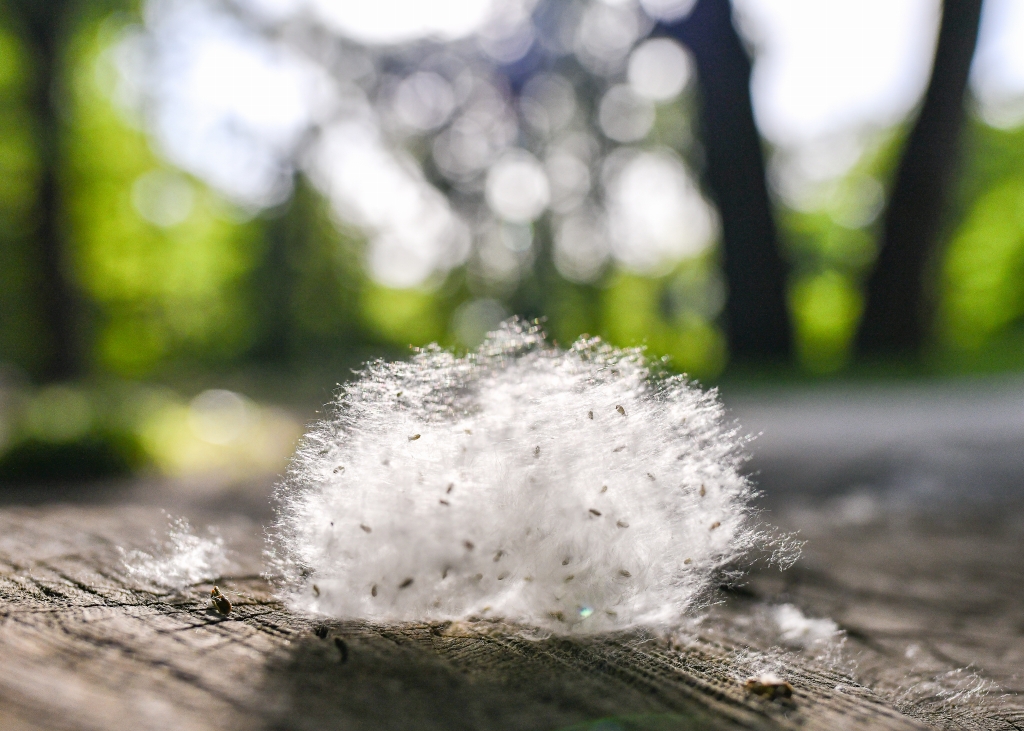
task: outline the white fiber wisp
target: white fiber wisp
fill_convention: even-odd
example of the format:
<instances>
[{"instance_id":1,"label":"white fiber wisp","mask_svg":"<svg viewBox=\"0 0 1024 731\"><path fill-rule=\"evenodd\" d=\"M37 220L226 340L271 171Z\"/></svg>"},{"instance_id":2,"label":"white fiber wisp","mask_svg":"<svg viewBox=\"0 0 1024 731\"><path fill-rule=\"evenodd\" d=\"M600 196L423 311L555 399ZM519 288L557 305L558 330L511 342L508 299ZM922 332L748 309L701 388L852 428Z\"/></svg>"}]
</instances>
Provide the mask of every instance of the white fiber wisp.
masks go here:
<instances>
[{"instance_id":1,"label":"white fiber wisp","mask_svg":"<svg viewBox=\"0 0 1024 731\"><path fill-rule=\"evenodd\" d=\"M582 339L565 352L547 344L538 329L513 320L500 328L475 352L460 358L433 345L408 362L371 364L341 392L329 416L305 437L285 482L277 489L278 511L270 555L273 568L284 576L284 591L292 607L339 617L391 621L499 617L563 633L671 625L706 594L719 573L760 542L746 506L753 490L738 470L744 440L726 420L715 392L703 392L681 377L655 373L638 350L617 350L595 339Z\"/></svg>"},{"instance_id":2,"label":"white fiber wisp","mask_svg":"<svg viewBox=\"0 0 1024 731\"><path fill-rule=\"evenodd\" d=\"M207 537L199 535L184 517L168 517L167 538L156 543L151 551L120 549L126 571L131 577L169 588L180 589L224 575L234 568L222 538L215 528L207 528Z\"/></svg>"}]
</instances>

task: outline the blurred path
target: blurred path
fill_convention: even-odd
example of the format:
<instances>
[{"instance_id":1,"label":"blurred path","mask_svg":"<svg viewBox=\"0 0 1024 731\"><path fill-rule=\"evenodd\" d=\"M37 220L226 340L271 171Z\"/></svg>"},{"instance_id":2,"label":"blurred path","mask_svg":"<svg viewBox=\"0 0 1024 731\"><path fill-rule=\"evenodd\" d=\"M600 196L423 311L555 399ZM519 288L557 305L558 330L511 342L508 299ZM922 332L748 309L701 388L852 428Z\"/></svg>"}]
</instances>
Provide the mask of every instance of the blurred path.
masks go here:
<instances>
[{"instance_id":1,"label":"blurred path","mask_svg":"<svg viewBox=\"0 0 1024 731\"><path fill-rule=\"evenodd\" d=\"M846 493L863 494L891 502L923 505L940 501L999 502L1024 497L1024 381L1018 380L909 385L803 388L782 388L770 393L725 393L725 402L746 433L761 434L750 447L753 457L750 467L769 502L825 498Z\"/></svg>"}]
</instances>

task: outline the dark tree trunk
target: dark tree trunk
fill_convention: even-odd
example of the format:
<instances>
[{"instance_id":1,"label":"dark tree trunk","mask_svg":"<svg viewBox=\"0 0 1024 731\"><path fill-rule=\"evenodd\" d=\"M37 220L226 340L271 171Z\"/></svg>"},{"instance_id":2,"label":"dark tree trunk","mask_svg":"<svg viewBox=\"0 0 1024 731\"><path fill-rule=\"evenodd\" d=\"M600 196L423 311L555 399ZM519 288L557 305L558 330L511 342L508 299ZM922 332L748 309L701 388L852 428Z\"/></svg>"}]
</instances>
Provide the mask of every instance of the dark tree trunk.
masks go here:
<instances>
[{"instance_id":1,"label":"dark tree trunk","mask_svg":"<svg viewBox=\"0 0 1024 731\"><path fill-rule=\"evenodd\" d=\"M925 273L936 245L946 195L956 164L959 136L964 116L964 96L977 38L982 0L945 0L932 74L918 118L908 138L886 211L880 254L867 284L866 305L857 340L858 353L867 356L891 356L911 353L920 349L927 333L929 318Z\"/></svg>"},{"instance_id":2,"label":"dark tree trunk","mask_svg":"<svg viewBox=\"0 0 1024 731\"><path fill-rule=\"evenodd\" d=\"M63 227L60 183L61 131L60 97L62 40L70 24L69 15L73 8L72 0L16 0L8 6L15 12L20 29L32 56L32 92L30 98L40 163L36 211L36 263L40 288L38 295L44 329L39 346L45 353L38 376L45 380L63 380L77 375L81 366L78 336L78 303L70 275L65 234Z\"/></svg>"},{"instance_id":3,"label":"dark tree trunk","mask_svg":"<svg viewBox=\"0 0 1024 731\"><path fill-rule=\"evenodd\" d=\"M749 87L751 64L734 26L729 0L699 0L689 15L680 22L662 27L662 34L678 39L694 52L701 93L701 127L706 159L706 181L722 217L725 273L729 290L725 313L731 357L740 362L788 359L791 349L791 335L786 300L786 270L777 246L776 229L767 188L761 140L754 121Z\"/></svg>"},{"instance_id":4,"label":"dark tree trunk","mask_svg":"<svg viewBox=\"0 0 1024 731\"><path fill-rule=\"evenodd\" d=\"M254 307L259 335L250 355L256 360L264 363L280 365L288 361L292 354L293 296L295 275L291 252L302 244L305 223L304 216L308 214L301 195L297 192L276 214L265 219L263 229L266 249L262 262L254 274L253 281L255 293Z\"/></svg>"}]
</instances>

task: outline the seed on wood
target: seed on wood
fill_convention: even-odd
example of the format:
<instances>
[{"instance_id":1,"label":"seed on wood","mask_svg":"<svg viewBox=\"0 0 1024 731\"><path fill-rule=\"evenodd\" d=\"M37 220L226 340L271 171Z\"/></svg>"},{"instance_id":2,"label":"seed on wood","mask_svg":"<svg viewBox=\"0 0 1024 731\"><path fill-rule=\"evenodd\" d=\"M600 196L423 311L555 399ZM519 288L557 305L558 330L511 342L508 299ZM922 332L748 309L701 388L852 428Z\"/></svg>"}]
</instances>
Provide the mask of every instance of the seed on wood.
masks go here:
<instances>
[{"instance_id":1,"label":"seed on wood","mask_svg":"<svg viewBox=\"0 0 1024 731\"><path fill-rule=\"evenodd\" d=\"M468 540L464 540L463 544L467 550L473 550L475 546L474 543Z\"/></svg>"},{"instance_id":2,"label":"seed on wood","mask_svg":"<svg viewBox=\"0 0 1024 731\"><path fill-rule=\"evenodd\" d=\"M709 530L714 530L719 527L721 525L720 521L716 521L711 524Z\"/></svg>"},{"instance_id":3,"label":"seed on wood","mask_svg":"<svg viewBox=\"0 0 1024 731\"><path fill-rule=\"evenodd\" d=\"M793 687L787 682L770 673L764 673L758 676L749 678L744 684L744 688L749 692L770 700L774 700L778 698L791 698L793 693Z\"/></svg>"},{"instance_id":4,"label":"seed on wood","mask_svg":"<svg viewBox=\"0 0 1024 731\"><path fill-rule=\"evenodd\" d=\"M647 476L649 480L654 481L656 480L655 476L651 473L647 472L646 475Z\"/></svg>"},{"instance_id":5,"label":"seed on wood","mask_svg":"<svg viewBox=\"0 0 1024 731\"><path fill-rule=\"evenodd\" d=\"M231 612L232 606L229 600L222 594L217 586L214 586L211 592L211 602L215 609L223 615L227 615Z\"/></svg>"},{"instance_id":6,"label":"seed on wood","mask_svg":"<svg viewBox=\"0 0 1024 731\"><path fill-rule=\"evenodd\" d=\"M343 663L347 662L348 658L348 649L346 643L339 637L335 637L334 640L335 645L338 649L340 654L340 662Z\"/></svg>"},{"instance_id":7,"label":"seed on wood","mask_svg":"<svg viewBox=\"0 0 1024 731\"><path fill-rule=\"evenodd\" d=\"M534 455L535 457L539 457L541 451L539 445L535 447L534 451Z\"/></svg>"},{"instance_id":8,"label":"seed on wood","mask_svg":"<svg viewBox=\"0 0 1024 731\"><path fill-rule=\"evenodd\" d=\"M589 411L588 412L588 418L592 420L594 418L592 409Z\"/></svg>"},{"instance_id":9,"label":"seed on wood","mask_svg":"<svg viewBox=\"0 0 1024 731\"><path fill-rule=\"evenodd\" d=\"M312 587L313 592L316 597L320 597L320 591L319 587L315 584L313 584Z\"/></svg>"},{"instance_id":10,"label":"seed on wood","mask_svg":"<svg viewBox=\"0 0 1024 731\"><path fill-rule=\"evenodd\" d=\"M443 505L448 506L450 505L449 501L448 501L444 499L439 499L439 503Z\"/></svg>"},{"instance_id":11,"label":"seed on wood","mask_svg":"<svg viewBox=\"0 0 1024 731\"><path fill-rule=\"evenodd\" d=\"M414 583L414 579L410 577L406 579L399 585L399 589L404 589L410 587Z\"/></svg>"},{"instance_id":12,"label":"seed on wood","mask_svg":"<svg viewBox=\"0 0 1024 731\"><path fill-rule=\"evenodd\" d=\"M454 483L450 483L447 488L446 490L446 494L450 494L452 491L454 487Z\"/></svg>"},{"instance_id":13,"label":"seed on wood","mask_svg":"<svg viewBox=\"0 0 1024 731\"><path fill-rule=\"evenodd\" d=\"M494 562L498 562L502 557L504 555L504 551L502 550L498 550L495 555L493 559Z\"/></svg>"},{"instance_id":14,"label":"seed on wood","mask_svg":"<svg viewBox=\"0 0 1024 731\"><path fill-rule=\"evenodd\" d=\"M592 515L600 517L602 514L601 512L595 509L592 508L588 510Z\"/></svg>"},{"instance_id":15,"label":"seed on wood","mask_svg":"<svg viewBox=\"0 0 1024 731\"><path fill-rule=\"evenodd\" d=\"M703 498L706 494L706 490L704 485L702 484L699 491L699 496Z\"/></svg>"},{"instance_id":16,"label":"seed on wood","mask_svg":"<svg viewBox=\"0 0 1024 731\"><path fill-rule=\"evenodd\" d=\"M628 570L622 569L619 572L620 575L627 578L631 577L632 575Z\"/></svg>"},{"instance_id":17,"label":"seed on wood","mask_svg":"<svg viewBox=\"0 0 1024 731\"><path fill-rule=\"evenodd\" d=\"M600 491L602 493L603 493L607 492L608 488L607 485L603 485Z\"/></svg>"},{"instance_id":18,"label":"seed on wood","mask_svg":"<svg viewBox=\"0 0 1024 731\"><path fill-rule=\"evenodd\" d=\"M415 434L409 437L409 441L413 441L417 440L421 438L421 434Z\"/></svg>"},{"instance_id":19,"label":"seed on wood","mask_svg":"<svg viewBox=\"0 0 1024 731\"><path fill-rule=\"evenodd\" d=\"M616 405L616 409L620 415L625 416L626 414L625 409L620 405Z\"/></svg>"},{"instance_id":20,"label":"seed on wood","mask_svg":"<svg viewBox=\"0 0 1024 731\"><path fill-rule=\"evenodd\" d=\"M625 445L621 445L613 449L613 453L617 453L627 448L626 447Z\"/></svg>"},{"instance_id":21,"label":"seed on wood","mask_svg":"<svg viewBox=\"0 0 1024 731\"><path fill-rule=\"evenodd\" d=\"M372 532L372 529L368 526L364 524L360 524L360 528L365 532L369 534L370 533Z\"/></svg>"},{"instance_id":22,"label":"seed on wood","mask_svg":"<svg viewBox=\"0 0 1024 731\"><path fill-rule=\"evenodd\" d=\"M566 576L564 580L565 583L571 582L574 578L574 574L569 574L571 575Z\"/></svg>"},{"instance_id":23,"label":"seed on wood","mask_svg":"<svg viewBox=\"0 0 1024 731\"><path fill-rule=\"evenodd\" d=\"M314 631L316 636L321 639L325 639L328 635L328 629L326 625L318 625Z\"/></svg>"},{"instance_id":24,"label":"seed on wood","mask_svg":"<svg viewBox=\"0 0 1024 731\"><path fill-rule=\"evenodd\" d=\"M618 521L617 521L616 525L621 528L628 528L630 523L620 520Z\"/></svg>"},{"instance_id":25,"label":"seed on wood","mask_svg":"<svg viewBox=\"0 0 1024 731\"><path fill-rule=\"evenodd\" d=\"M687 565L688 565L692 563L692 559L690 558L686 558L683 563Z\"/></svg>"},{"instance_id":26,"label":"seed on wood","mask_svg":"<svg viewBox=\"0 0 1024 731\"><path fill-rule=\"evenodd\" d=\"M371 588L371 595L372 597L376 597L378 592L377 585L373 584Z\"/></svg>"}]
</instances>

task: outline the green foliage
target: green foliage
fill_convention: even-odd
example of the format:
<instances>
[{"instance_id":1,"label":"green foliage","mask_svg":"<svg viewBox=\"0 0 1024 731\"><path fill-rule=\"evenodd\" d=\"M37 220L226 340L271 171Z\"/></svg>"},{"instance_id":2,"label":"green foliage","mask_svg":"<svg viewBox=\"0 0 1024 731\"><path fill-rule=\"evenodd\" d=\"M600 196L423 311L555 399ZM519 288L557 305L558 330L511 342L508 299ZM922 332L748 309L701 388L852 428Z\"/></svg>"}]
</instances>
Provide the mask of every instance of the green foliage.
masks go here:
<instances>
[{"instance_id":1,"label":"green foliage","mask_svg":"<svg viewBox=\"0 0 1024 731\"><path fill-rule=\"evenodd\" d=\"M949 243L939 264L939 288L940 302L937 331L940 345L957 350L973 351L980 356L986 349L994 359L1003 360L1004 340L1017 344L1020 338L1015 329L1024 317L1024 199L1024 129L1002 130L988 127L975 119L968 131L967 154L960 189L952 207L954 218ZM1018 368L1023 359L1018 355Z\"/></svg>"},{"instance_id":2,"label":"green foliage","mask_svg":"<svg viewBox=\"0 0 1024 731\"><path fill-rule=\"evenodd\" d=\"M22 395L5 415L9 421L4 428L9 434L7 446L0 450L0 482L16 483L23 482L97 479L127 475L144 467L150 461L138 435L136 403L131 394L117 389L58 385Z\"/></svg>"},{"instance_id":3,"label":"green foliage","mask_svg":"<svg viewBox=\"0 0 1024 731\"><path fill-rule=\"evenodd\" d=\"M876 256L881 214L888 181L896 164L903 136L903 128L895 128L879 135L845 175L825 185L815 206L808 210L780 209L780 227L791 267L789 299L799 365L812 374L829 374L843 369L851 360L853 339L863 306L862 284Z\"/></svg>"},{"instance_id":4,"label":"green foliage","mask_svg":"<svg viewBox=\"0 0 1024 731\"><path fill-rule=\"evenodd\" d=\"M698 377L716 376L726 364L726 348L724 335L699 308L673 302L673 284L678 288L680 277L693 276L684 263L675 274L659 278L645 277L621 271L613 275L603 294L602 303L602 331L612 343L621 346L646 345L649 355L654 358L668 356L671 367ZM697 266L692 261L688 266Z\"/></svg>"},{"instance_id":5,"label":"green foliage","mask_svg":"<svg viewBox=\"0 0 1024 731\"><path fill-rule=\"evenodd\" d=\"M109 23L84 29L70 52L71 115L67 137L66 187L69 224L75 233L74 261L77 279L96 310L94 361L99 370L129 376L146 374L169 360L185 356L211 363L230 361L248 348L253 338L253 325L245 291L246 278L258 262L258 228L254 225L235 222L231 208L204 185L166 167L150 148L145 134L131 126L100 84L112 75L104 66L113 63L109 50L118 37ZM161 197L173 196L174 216L160 213Z\"/></svg>"},{"instance_id":6,"label":"green foliage","mask_svg":"<svg viewBox=\"0 0 1024 731\"><path fill-rule=\"evenodd\" d=\"M30 71L26 49L6 23L6 17L0 12L0 353L5 361L16 364L29 371L35 370L42 356L38 336L41 326L39 319L39 283L37 277L35 251L32 240L40 166L39 152L34 133L29 98Z\"/></svg>"}]
</instances>

